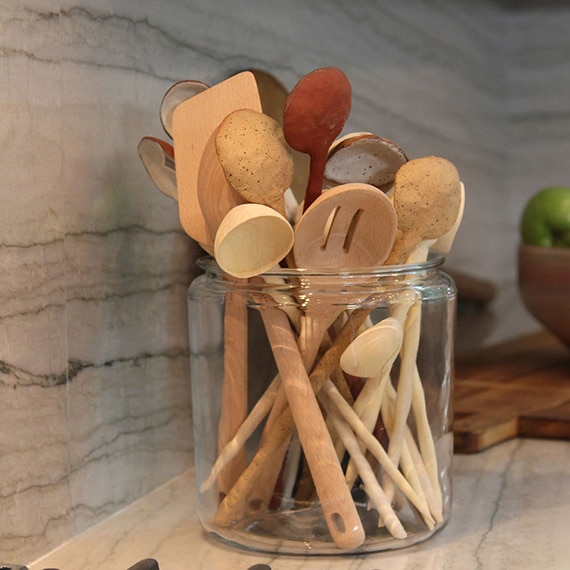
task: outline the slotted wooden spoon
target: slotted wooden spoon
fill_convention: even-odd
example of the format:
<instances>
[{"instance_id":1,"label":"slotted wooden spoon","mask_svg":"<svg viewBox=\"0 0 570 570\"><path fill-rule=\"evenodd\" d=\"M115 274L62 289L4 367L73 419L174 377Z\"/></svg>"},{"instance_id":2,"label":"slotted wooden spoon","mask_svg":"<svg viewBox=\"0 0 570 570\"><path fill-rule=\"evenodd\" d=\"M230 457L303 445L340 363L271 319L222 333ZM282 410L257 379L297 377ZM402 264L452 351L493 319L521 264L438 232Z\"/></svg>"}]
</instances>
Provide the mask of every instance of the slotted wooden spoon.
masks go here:
<instances>
[{"instance_id":1,"label":"slotted wooden spoon","mask_svg":"<svg viewBox=\"0 0 570 570\"><path fill-rule=\"evenodd\" d=\"M323 270L337 272L344 270L370 269L382 264L390 252L395 239L397 222L393 205L387 196L372 185L353 183L338 186L323 193L302 216L295 228L294 256L297 267L315 271ZM325 332L340 310L334 305L344 303L333 294L320 295L319 289L326 277L312 279L306 292L307 296L304 316L301 320L299 343L306 364L310 367Z\"/></svg>"}]
</instances>

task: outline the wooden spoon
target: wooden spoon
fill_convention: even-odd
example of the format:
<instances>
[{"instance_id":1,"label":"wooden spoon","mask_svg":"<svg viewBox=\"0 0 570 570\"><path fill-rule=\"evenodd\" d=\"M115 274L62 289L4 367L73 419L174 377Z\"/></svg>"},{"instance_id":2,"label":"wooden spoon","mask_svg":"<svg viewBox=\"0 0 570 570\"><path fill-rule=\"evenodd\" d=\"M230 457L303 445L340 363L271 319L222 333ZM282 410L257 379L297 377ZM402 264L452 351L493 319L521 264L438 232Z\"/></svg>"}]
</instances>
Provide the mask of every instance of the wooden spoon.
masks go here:
<instances>
[{"instance_id":1,"label":"wooden spoon","mask_svg":"<svg viewBox=\"0 0 570 570\"><path fill-rule=\"evenodd\" d=\"M325 182L332 185L354 182L361 182L373 185L385 192L389 191L393 186L396 172L408 159L404 151L395 143L372 133L361 132L348 134L336 140L330 147L324 174Z\"/></svg>"},{"instance_id":2,"label":"wooden spoon","mask_svg":"<svg viewBox=\"0 0 570 570\"><path fill-rule=\"evenodd\" d=\"M430 156L411 160L402 165L396 174L393 200L398 219L398 229L401 233L390 255L386 261L387 264L403 264L412 250L423 240L437 239L450 230L457 219L461 202L461 184L457 170L451 162L439 157Z\"/></svg>"},{"instance_id":3,"label":"wooden spoon","mask_svg":"<svg viewBox=\"0 0 570 570\"><path fill-rule=\"evenodd\" d=\"M371 268L382 264L390 252L395 239L397 222L393 205L387 196L371 185L352 183L338 186L323 193L302 216L296 226L293 253L297 267L313 270L330 270L335 271ZM324 278L312 278L307 291L307 300L305 314L301 321L299 343L306 365L310 366L315 357L323 335L339 312L335 304L339 301L334 294L321 295L317 292Z\"/></svg>"},{"instance_id":4,"label":"wooden spoon","mask_svg":"<svg viewBox=\"0 0 570 570\"><path fill-rule=\"evenodd\" d=\"M294 236L293 230L287 219L272 208L261 204L246 203L234 207L223 219L216 234L214 249L214 253L216 260L222 269L232 276L239 278L248 278L261 274L278 264L289 252L293 244Z\"/></svg>"},{"instance_id":5,"label":"wooden spoon","mask_svg":"<svg viewBox=\"0 0 570 570\"><path fill-rule=\"evenodd\" d=\"M285 216L285 204L283 194L290 186L293 177L294 165L279 123L267 115L250 109L240 109L229 114L220 124L215 139L216 152L227 181L246 201L268 205Z\"/></svg>"},{"instance_id":6,"label":"wooden spoon","mask_svg":"<svg viewBox=\"0 0 570 570\"><path fill-rule=\"evenodd\" d=\"M173 147L167 142L154 137L146 136L141 139L137 148L139 156L148 174L151 179L162 193L177 201L176 171L175 170L174 151Z\"/></svg>"},{"instance_id":7,"label":"wooden spoon","mask_svg":"<svg viewBox=\"0 0 570 570\"><path fill-rule=\"evenodd\" d=\"M198 178L200 165L206 144L223 119L234 110L242 108L249 108L260 111L261 107L255 79L250 72L242 72L178 104L173 111L173 137L175 154L177 158L177 166L176 170L179 204L179 213L182 226L190 236L200 243L213 246L214 237L209 230L199 203L198 192Z\"/></svg>"},{"instance_id":8,"label":"wooden spoon","mask_svg":"<svg viewBox=\"0 0 570 570\"><path fill-rule=\"evenodd\" d=\"M172 126L174 109L182 102L206 90L210 87L201 81L191 80L185 80L176 83L167 90L162 99L160 107L160 120L164 130L168 136L172 137Z\"/></svg>"},{"instance_id":9,"label":"wooden spoon","mask_svg":"<svg viewBox=\"0 0 570 570\"><path fill-rule=\"evenodd\" d=\"M387 365L391 366L399 352L403 337L402 327L399 321L393 317L387 317L358 335L344 351L340 359L340 366L346 372L354 376L366 378L377 377L386 370Z\"/></svg>"},{"instance_id":10,"label":"wooden spoon","mask_svg":"<svg viewBox=\"0 0 570 570\"><path fill-rule=\"evenodd\" d=\"M329 147L342 130L350 113L351 105L351 86L347 77L340 69L332 67L317 69L301 78L288 96L283 115L283 129L285 137L291 147L310 156L310 169L304 201L306 211L321 193L323 184L323 178Z\"/></svg>"},{"instance_id":11,"label":"wooden spoon","mask_svg":"<svg viewBox=\"0 0 570 570\"><path fill-rule=\"evenodd\" d=\"M344 270L372 268L382 264L388 255L395 239L397 223L395 210L389 198L375 187L362 183L351 183L338 186L321 194L311 207L305 211L296 226L294 252L297 267L313 270Z\"/></svg>"},{"instance_id":12,"label":"wooden spoon","mask_svg":"<svg viewBox=\"0 0 570 570\"><path fill-rule=\"evenodd\" d=\"M398 355L403 341L403 330L399 321L393 317L388 317L361 333L347 348L341 356L340 365L345 372L354 376L367 379L353 404L353 409L362 421L367 430L372 433L376 424L379 414L386 387L390 380L390 373L392 366ZM346 473L347 484L352 486L357 474L355 467L351 460Z\"/></svg>"}]
</instances>

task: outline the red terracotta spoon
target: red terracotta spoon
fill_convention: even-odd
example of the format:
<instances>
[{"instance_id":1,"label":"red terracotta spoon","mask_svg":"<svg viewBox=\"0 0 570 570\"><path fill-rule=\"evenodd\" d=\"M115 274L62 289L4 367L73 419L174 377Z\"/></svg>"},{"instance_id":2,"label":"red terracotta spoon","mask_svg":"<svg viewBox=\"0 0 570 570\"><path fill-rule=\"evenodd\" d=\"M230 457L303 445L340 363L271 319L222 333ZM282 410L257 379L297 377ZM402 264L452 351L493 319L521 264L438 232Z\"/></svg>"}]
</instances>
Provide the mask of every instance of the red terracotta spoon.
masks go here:
<instances>
[{"instance_id":1,"label":"red terracotta spoon","mask_svg":"<svg viewBox=\"0 0 570 570\"><path fill-rule=\"evenodd\" d=\"M293 149L310 155L310 168L304 203L304 210L308 208L321 193L324 173L330 146L343 129L351 109L351 85L345 74L337 67L326 67L315 70L301 78L287 98L283 114L283 132L288 143Z\"/></svg>"}]
</instances>

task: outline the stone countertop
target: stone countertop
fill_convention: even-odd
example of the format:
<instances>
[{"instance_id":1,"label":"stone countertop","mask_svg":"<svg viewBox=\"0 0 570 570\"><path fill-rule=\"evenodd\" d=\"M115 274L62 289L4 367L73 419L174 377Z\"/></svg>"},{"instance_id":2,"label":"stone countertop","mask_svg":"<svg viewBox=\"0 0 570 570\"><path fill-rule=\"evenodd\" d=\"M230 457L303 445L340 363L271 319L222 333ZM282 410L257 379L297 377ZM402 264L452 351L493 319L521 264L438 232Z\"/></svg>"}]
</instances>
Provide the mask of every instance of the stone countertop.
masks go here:
<instances>
[{"instance_id":1,"label":"stone countertop","mask_svg":"<svg viewBox=\"0 0 570 570\"><path fill-rule=\"evenodd\" d=\"M570 568L570 543L567 537L570 530L570 443L562 441L523 439L514 439L475 455L458 455L454 457L453 478L454 494L451 520L445 528L425 542L410 548L382 553L356 556L304 557L275 556L254 553L229 547L203 533L195 515L194 482L193 471L187 472L41 559L29 564L30 570L57 568L61 570L124 570L143 558L154 558L159 562L161 570L292 570L300 569L403 570L557 569Z\"/></svg>"}]
</instances>

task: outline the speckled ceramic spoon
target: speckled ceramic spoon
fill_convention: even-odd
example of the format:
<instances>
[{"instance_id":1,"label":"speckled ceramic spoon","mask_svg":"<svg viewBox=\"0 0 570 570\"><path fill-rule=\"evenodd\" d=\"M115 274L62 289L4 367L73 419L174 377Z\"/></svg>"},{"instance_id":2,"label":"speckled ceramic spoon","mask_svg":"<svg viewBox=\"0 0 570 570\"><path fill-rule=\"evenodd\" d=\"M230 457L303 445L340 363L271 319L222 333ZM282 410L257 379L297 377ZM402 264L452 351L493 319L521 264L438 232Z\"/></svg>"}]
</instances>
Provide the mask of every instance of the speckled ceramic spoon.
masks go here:
<instances>
[{"instance_id":1,"label":"speckled ceramic spoon","mask_svg":"<svg viewBox=\"0 0 570 570\"><path fill-rule=\"evenodd\" d=\"M240 109L229 114L221 123L217 131L215 139L216 152L227 182L248 202L264 204L273 208L285 216L285 204L283 194L289 188L293 178L294 164L278 122L263 113L249 109Z\"/></svg>"},{"instance_id":2,"label":"speckled ceramic spoon","mask_svg":"<svg viewBox=\"0 0 570 570\"><path fill-rule=\"evenodd\" d=\"M263 112L273 118L282 126L283 124L283 112L289 92L280 80L269 72L259 69L249 69L255 77L259 90ZM310 163L310 157L306 154L291 148L290 151L295 166L293 179L291 183L291 190L297 202L302 202L308 179Z\"/></svg>"},{"instance_id":3,"label":"speckled ceramic spoon","mask_svg":"<svg viewBox=\"0 0 570 570\"><path fill-rule=\"evenodd\" d=\"M330 147L324 174L325 181L329 186L353 182L361 182L370 184L377 187L387 193L393 186L396 172L408 159L404 151L395 143L372 133L361 132L348 134L336 140Z\"/></svg>"},{"instance_id":4,"label":"speckled ceramic spoon","mask_svg":"<svg viewBox=\"0 0 570 570\"><path fill-rule=\"evenodd\" d=\"M284 136L291 147L310 156L310 170L304 200L304 210L307 210L322 192L324 171L330 146L342 130L350 113L352 92L349 80L341 70L333 66L317 69L301 78L288 96L284 110L283 121Z\"/></svg>"},{"instance_id":5,"label":"speckled ceramic spoon","mask_svg":"<svg viewBox=\"0 0 570 570\"><path fill-rule=\"evenodd\" d=\"M457 170L451 162L439 157L430 156L411 160L402 165L396 174L392 199L397 214L399 235L385 264L400 264L405 262L411 252L424 240L438 239L451 229L457 219L461 204L461 184Z\"/></svg>"}]
</instances>

